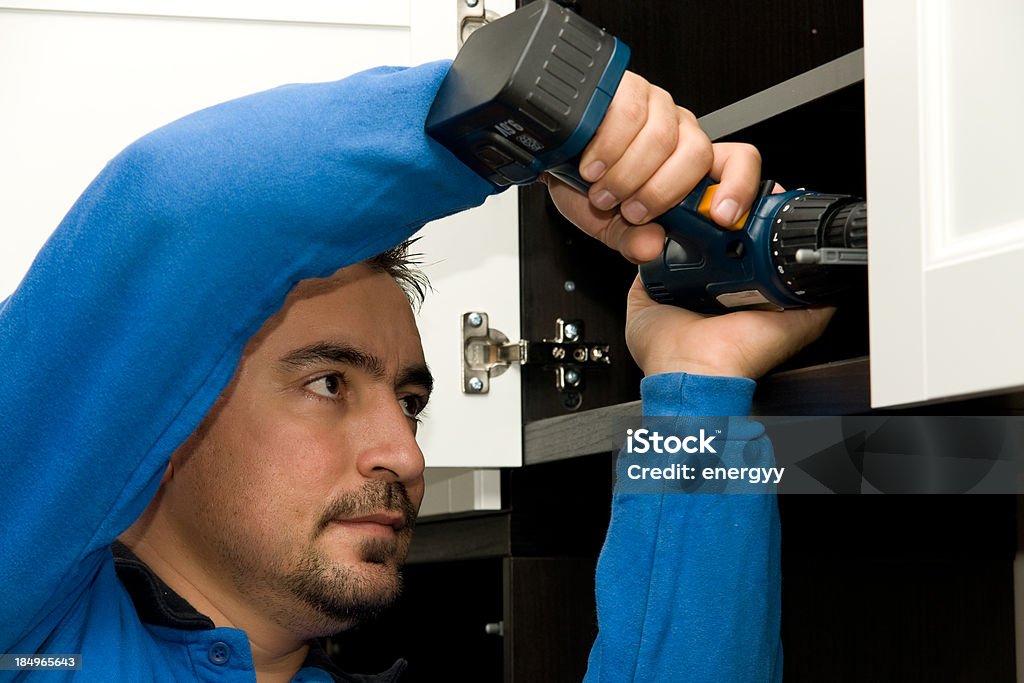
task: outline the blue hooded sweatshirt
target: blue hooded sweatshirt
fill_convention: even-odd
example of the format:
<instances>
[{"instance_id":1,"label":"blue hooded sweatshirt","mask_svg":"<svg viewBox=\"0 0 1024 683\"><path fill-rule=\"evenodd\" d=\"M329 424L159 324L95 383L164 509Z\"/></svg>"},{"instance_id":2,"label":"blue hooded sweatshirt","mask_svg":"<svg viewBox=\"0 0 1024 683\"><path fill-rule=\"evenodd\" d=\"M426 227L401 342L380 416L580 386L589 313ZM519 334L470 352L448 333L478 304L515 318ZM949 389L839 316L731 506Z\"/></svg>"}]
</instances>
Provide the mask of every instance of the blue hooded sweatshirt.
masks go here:
<instances>
[{"instance_id":1,"label":"blue hooded sweatshirt","mask_svg":"<svg viewBox=\"0 0 1024 683\"><path fill-rule=\"evenodd\" d=\"M248 641L243 631L226 627L185 630L145 622L115 571L110 545L140 514L154 495L171 454L194 430L232 376L246 341L280 305L298 280L325 276L396 245L429 221L482 203L494 189L423 133L423 120L449 64L443 61L412 69L378 68L334 83L290 85L228 102L196 113L143 137L112 160L81 196L38 256L24 280L0 310L0 653L82 654L82 669L64 674L88 681L255 680ZM619 494L597 572L599 635L591 655L588 681L771 681L781 677L777 509L771 496ZM648 415L745 415L750 409L753 381L680 375L647 377L641 389ZM755 422L732 431L728 448L770 447ZM305 666L294 680L332 680L323 670ZM0 681L20 674L0 670Z\"/></svg>"}]
</instances>

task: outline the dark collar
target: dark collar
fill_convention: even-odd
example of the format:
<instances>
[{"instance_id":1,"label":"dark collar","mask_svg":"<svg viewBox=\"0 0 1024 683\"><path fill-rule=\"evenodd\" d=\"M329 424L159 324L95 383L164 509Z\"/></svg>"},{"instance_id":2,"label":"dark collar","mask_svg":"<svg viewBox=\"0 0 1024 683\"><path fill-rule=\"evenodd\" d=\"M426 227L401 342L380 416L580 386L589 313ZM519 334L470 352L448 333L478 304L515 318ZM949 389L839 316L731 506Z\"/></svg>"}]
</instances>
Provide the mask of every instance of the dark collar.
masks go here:
<instances>
[{"instance_id":1,"label":"dark collar","mask_svg":"<svg viewBox=\"0 0 1024 683\"><path fill-rule=\"evenodd\" d=\"M118 540L111 545L117 575L131 597L140 620L144 623L184 630L204 630L216 628L211 619L200 613L189 603L175 592L123 543Z\"/></svg>"},{"instance_id":2,"label":"dark collar","mask_svg":"<svg viewBox=\"0 0 1024 683\"><path fill-rule=\"evenodd\" d=\"M144 623L184 630L206 630L215 628L213 621L199 612L186 600L177 594L122 542L116 540L111 546L116 572L120 580L131 597L140 620ZM320 668L330 674L337 683L391 683L397 680L408 665L402 658L386 671L375 675L364 675L350 674L338 669L327 654L319 640L313 640L302 666Z\"/></svg>"}]
</instances>

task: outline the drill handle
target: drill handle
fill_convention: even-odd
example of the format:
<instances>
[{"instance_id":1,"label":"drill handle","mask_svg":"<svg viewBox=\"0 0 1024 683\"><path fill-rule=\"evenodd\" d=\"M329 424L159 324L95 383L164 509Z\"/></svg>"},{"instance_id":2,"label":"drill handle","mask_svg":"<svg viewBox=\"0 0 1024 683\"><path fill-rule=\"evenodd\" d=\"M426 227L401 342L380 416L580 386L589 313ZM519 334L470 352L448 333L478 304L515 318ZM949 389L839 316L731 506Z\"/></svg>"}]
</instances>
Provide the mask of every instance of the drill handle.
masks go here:
<instances>
[{"instance_id":1,"label":"drill handle","mask_svg":"<svg viewBox=\"0 0 1024 683\"><path fill-rule=\"evenodd\" d=\"M723 229L711 219L710 210L711 201L718 187L718 183L706 175L691 192L677 205L653 221L662 225L670 238L679 243L687 243L690 253L702 252L701 241L718 236ZM549 173L585 195L591 186L578 174L579 159L574 159L548 169ZM750 212L741 217L731 229L736 230L743 229Z\"/></svg>"},{"instance_id":2,"label":"drill handle","mask_svg":"<svg viewBox=\"0 0 1024 683\"><path fill-rule=\"evenodd\" d=\"M589 183L582 179L578 171L579 159L574 159L548 169L547 172L565 183L577 191L585 195L588 193L590 187Z\"/></svg>"}]
</instances>

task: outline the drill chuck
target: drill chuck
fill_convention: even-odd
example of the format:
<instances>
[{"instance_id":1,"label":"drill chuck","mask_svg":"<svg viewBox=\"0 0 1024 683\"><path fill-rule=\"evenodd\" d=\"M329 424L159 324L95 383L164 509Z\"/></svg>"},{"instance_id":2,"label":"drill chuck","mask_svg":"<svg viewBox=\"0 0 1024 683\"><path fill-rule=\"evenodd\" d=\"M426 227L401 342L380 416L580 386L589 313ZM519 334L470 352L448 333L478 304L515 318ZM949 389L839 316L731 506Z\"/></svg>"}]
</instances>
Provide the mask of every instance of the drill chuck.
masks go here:
<instances>
[{"instance_id":1,"label":"drill chuck","mask_svg":"<svg viewBox=\"0 0 1024 683\"><path fill-rule=\"evenodd\" d=\"M866 203L862 201L848 201L841 204L824 226L822 247L833 247L867 249L867 212Z\"/></svg>"},{"instance_id":2,"label":"drill chuck","mask_svg":"<svg viewBox=\"0 0 1024 683\"><path fill-rule=\"evenodd\" d=\"M867 237L866 204L856 198L844 195L813 193L803 193L782 204L770 229L768 245L771 253L771 262L778 276L778 285L809 305L834 303L841 294L863 282L864 277L863 268L849 268L850 264L862 264L866 253Z\"/></svg>"}]
</instances>

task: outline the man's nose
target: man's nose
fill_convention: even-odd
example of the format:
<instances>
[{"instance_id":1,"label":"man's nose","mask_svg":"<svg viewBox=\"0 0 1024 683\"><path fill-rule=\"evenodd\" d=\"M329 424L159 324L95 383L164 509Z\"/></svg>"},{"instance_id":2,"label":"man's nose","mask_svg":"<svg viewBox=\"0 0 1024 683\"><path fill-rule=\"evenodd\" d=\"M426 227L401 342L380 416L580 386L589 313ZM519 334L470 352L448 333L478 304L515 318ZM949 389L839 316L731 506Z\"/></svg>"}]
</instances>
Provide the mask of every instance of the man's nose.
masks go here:
<instances>
[{"instance_id":1,"label":"man's nose","mask_svg":"<svg viewBox=\"0 0 1024 683\"><path fill-rule=\"evenodd\" d=\"M424 457L416 440L412 422L404 413L397 399L391 394L374 400L364 407L359 417L364 423L359 431L362 437L358 446L357 469L361 475L368 478L405 483L417 482L424 472Z\"/></svg>"}]
</instances>

